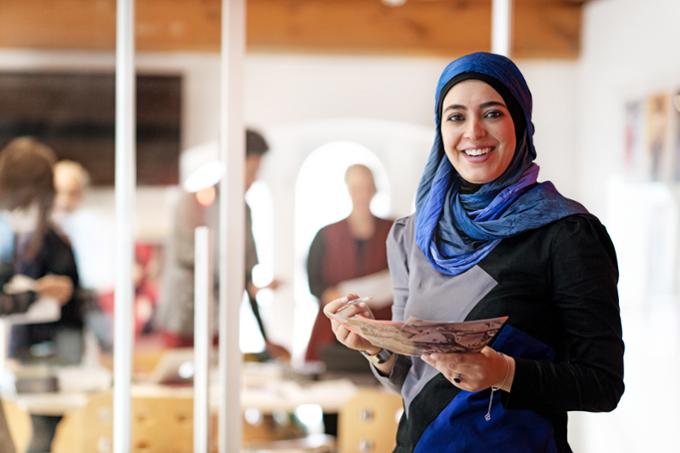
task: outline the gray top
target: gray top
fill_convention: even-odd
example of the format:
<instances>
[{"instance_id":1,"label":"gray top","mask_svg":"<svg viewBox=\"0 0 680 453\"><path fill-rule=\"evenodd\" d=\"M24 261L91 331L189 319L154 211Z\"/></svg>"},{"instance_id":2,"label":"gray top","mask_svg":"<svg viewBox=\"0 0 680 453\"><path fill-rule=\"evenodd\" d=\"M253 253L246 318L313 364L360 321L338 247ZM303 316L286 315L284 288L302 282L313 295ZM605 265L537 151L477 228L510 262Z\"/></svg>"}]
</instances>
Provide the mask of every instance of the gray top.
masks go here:
<instances>
[{"instance_id":1,"label":"gray top","mask_svg":"<svg viewBox=\"0 0 680 453\"><path fill-rule=\"evenodd\" d=\"M480 267L476 266L455 277L445 276L435 270L415 243L415 216L411 215L395 221L387 240L387 252L389 268L394 288L394 302L392 308L393 320L402 321L413 317L424 320L454 322L463 321L478 302L496 286L497 282ZM429 366L418 357L403 356L399 355L390 376L382 376L376 369L372 370L380 382L389 388L401 393L407 411L413 399L422 389L425 384L438 374L437 370Z\"/></svg>"},{"instance_id":2,"label":"gray top","mask_svg":"<svg viewBox=\"0 0 680 453\"><path fill-rule=\"evenodd\" d=\"M215 255L218 243L219 207L217 200L208 208L201 206L192 194L185 194L181 196L176 207L172 233L166 245L166 254L156 322L163 329L185 338L193 337L194 317L194 231L196 227L206 225L210 227L212 245ZM258 262L257 252L252 231L251 209L245 204L245 260L246 284L251 281L252 270ZM213 265L215 292L219 281L218 266ZM217 329L218 317L214 317L214 329ZM214 297L215 313L217 313L217 297Z\"/></svg>"},{"instance_id":3,"label":"gray top","mask_svg":"<svg viewBox=\"0 0 680 453\"><path fill-rule=\"evenodd\" d=\"M156 322L159 327L182 337L192 337L194 324L194 231L197 227L207 225L212 229L212 239L213 248L217 243L216 229L218 212L216 203L207 208L200 205L196 200L193 194L183 193L177 202L174 214L174 219L172 233L166 244L165 259ZM217 266L213 266L215 277L213 282L217 282Z\"/></svg>"}]
</instances>

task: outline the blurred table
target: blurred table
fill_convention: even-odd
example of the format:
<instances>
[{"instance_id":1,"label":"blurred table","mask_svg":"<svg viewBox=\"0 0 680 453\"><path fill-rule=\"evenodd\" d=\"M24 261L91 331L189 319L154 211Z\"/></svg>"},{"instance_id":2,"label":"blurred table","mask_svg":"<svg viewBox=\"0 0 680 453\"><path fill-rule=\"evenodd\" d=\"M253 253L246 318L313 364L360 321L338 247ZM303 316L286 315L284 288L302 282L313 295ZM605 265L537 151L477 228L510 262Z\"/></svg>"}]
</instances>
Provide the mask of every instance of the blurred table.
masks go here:
<instances>
[{"instance_id":1,"label":"blurred table","mask_svg":"<svg viewBox=\"0 0 680 453\"><path fill-rule=\"evenodd\" d=\"M243 409L256 409L262 412L293 411L301 405L312 404L319 405L324 412L337 412L357 391L359 387L347 378L312 381L299 380L284 376L282 368L274 364L247 364L243 365L242 380L241 405ZM55 416L61 415L84 406L93 392L92 387L85 391L76 391L77 371L71 370L71 382L67 390L49 393L28 393L3 395L4 398L14 401L31 414ZM133 383L132 392L134 396L193 396L193 386L170 386L153 383ZM210 402L214 410L218 408L220 386L213 377ZM99 390L105 391L108 387Z\"/></svg>"}]
</instances>

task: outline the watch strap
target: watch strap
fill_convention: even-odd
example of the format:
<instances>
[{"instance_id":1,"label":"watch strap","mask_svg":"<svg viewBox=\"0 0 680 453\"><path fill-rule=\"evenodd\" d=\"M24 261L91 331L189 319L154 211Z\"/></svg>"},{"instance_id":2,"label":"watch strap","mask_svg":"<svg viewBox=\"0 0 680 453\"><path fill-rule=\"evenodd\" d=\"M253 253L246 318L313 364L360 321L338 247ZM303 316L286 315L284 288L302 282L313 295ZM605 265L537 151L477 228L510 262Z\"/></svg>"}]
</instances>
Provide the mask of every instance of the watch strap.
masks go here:
<instances>
[{"instance_id":1,"label":"watch strap","mask_svg":"<svg viewBox=\"0 0 680 453\"><path fill-rule=\"evenodd\" d=\"M361 352L364 357L371 363L375 365L379 365L384 363L388 361L391 357L393 353L390 350L382 349L375 354L369 354L365 352Z\"/></svg>"}]
</instances>

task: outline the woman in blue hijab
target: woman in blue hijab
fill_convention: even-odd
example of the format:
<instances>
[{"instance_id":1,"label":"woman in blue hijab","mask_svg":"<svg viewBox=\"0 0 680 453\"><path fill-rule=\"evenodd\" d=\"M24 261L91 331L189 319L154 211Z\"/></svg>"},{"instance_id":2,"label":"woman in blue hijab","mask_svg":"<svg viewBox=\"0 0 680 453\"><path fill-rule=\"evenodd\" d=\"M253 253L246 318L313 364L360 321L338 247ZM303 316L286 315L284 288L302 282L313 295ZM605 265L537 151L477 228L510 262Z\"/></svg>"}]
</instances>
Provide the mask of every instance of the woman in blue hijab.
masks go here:
<instances>
[{"instance_id":1,"label":"woman in blue hijab","mask_svg":"<svg viewBox=\"0 0 680 453\"><path fill-rule=\"evenodd\" d=\"M404 356L379 348L333 319L333 331L340 342L367 355L380 382L402 393L405 411L397 431L396 451L401 452L571 452L567 439L567 411L612 411L623 393L623 345L617 291L618 272L614 248L604 226L581 205L560 195L550 182L537 183L536 151L533 144L532 96L518 67L506 57L488 53L476 53L456 59L445 68L438 82L435 100L435 140L418 188L415 214L395 221L388 240L388 257L394 288L393 318L398 322L413 318L448 322L509 316L508 321L489 346L477 353L431 353L418 357ZM366 304L346 305L357 296L351 295L327 304L324 312L373 317Z\"/></svg>"}]
</instances>

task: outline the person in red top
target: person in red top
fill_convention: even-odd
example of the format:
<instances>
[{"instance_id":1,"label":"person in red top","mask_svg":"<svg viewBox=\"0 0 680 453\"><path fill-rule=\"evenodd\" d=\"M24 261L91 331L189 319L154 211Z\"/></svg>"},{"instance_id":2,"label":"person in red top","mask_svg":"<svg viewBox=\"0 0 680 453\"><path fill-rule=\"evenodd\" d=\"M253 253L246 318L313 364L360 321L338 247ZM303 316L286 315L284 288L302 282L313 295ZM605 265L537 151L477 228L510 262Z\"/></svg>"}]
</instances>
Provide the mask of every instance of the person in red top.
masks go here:
<instances>
[{"instance_id":1,"label":"person in red top","mask_svg":"<svg viewBox=\"0 0 680 453\"><path fill-rule=\"evenodd\" d=\"M343 282L361 277L379 276L387 273L386 240L393 221L376 217L370 212L370 204L376 192L373 174L366 165L356 164L349 167L345 174L345 180L352 203L352 211L348 217L338 222L325 226L316 234L309 251L307 263L308 280L311 293L318 298L320 306L311 334L306 353L305 361L318 361L320 352L326 346L337 344L328 319L323 313L322 309L324 305L340 296L338 286ZM376 319L391 319L391 300L373 309Z\"/></svg>"}]
</instances>

